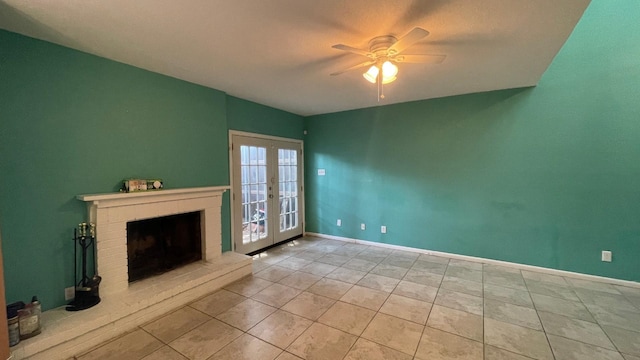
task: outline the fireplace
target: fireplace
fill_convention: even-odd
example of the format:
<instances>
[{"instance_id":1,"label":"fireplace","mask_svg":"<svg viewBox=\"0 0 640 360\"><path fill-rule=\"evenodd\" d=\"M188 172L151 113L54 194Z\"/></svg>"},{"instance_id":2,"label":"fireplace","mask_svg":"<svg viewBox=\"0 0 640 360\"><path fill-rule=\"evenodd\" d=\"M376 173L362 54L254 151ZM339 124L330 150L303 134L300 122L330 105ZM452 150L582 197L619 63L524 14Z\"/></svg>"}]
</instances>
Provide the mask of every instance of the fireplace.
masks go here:
<instances>
[{"instance_id":1,"label":"fireplace","mask_svg":"<svg viewBox=\"0 0 640 360\"><path fill-rule=\"evenodd\" d=\"M129 274L129 260L127 235L129 224L142 220L147 220L192 213L198 213L200 225L200 259L209 262L221 256L221 215L222 195L228 187L204 187L129 193L82 195L77 197L88 203L90 221L96 223L96 264L97 272L102 278L100 293L103 299L111 295L128 289L131 284ZM146 240L137 245L138 249L152 246ZM161 234L155 237L165 236Z\"/></svg>"},{"instance_id":2,"label":"fireplace","mask_svg":"<svg viewBox=\"0 0 640 360\"><path fill-rule=\"evenodd\" d=\"M202 259L200 211L181 214L127 222L127 244L128 278L129 282L135 281L161 274L179 267Z\"/></svg>"},{"instance_id":3,"label":"fireplace","mask_svg":"<svg viewBox=\"0 0 640 360\"><path fill-rule=\"evenodd\" d=\"M221 209L223 193L228 190L229 186L216 186L165 190L134 193L117 193L77 195L78 199L87 202L89 222L96 223L96 271L103 279L100 285L101 304L81 313L65 311L64 307L48 310L42 313L43 330L41 335L20 343L12 348L12 360L39 359L62 360L71 358L119 335L129 332L163 314L176 310L241 278L250 275L252 271L252 257L229 251L221 253ZM200 228L201 260L187 264L153 277L133 282L128 281L127 229L129 223L147 219L168 217L193 213L199 214Z\"/></svg>"}]
</instances>

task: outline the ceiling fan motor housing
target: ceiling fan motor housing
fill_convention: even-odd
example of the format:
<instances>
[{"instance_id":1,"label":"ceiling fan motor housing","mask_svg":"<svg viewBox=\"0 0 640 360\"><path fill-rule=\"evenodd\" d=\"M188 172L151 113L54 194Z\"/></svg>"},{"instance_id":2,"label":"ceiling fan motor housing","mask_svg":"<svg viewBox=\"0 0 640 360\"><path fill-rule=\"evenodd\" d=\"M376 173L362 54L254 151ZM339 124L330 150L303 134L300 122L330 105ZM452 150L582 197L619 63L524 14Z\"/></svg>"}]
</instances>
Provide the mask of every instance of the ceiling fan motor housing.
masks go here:
<instances>
[{"instance_id":1,"label":"ceiling fan motor housing","mask_svg":"<svg viewBox=\"0 0 640 360\"><path fill-rule=\"evenodd\" d=\"M396 42L397 42L397 38L393 36L389 35L379 36L374 38L369 41L369 48L371 53L375 55L375 58L385 57L389 55L394 55L387 52L388 49Z\"/></svg>"}]
</instances>

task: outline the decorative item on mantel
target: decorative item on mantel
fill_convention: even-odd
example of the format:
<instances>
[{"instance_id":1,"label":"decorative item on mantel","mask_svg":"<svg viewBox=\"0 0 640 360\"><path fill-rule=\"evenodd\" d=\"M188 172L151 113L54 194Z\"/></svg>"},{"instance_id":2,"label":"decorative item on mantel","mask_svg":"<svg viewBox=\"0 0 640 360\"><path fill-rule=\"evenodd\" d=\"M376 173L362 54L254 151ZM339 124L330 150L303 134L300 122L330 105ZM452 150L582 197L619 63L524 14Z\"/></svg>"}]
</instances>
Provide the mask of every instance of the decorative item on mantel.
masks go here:
<instances>
[{"instance_id":1,"label":"decorative item on mantel","mask_svg":"<svg viewBox=\"0 0 640 360\"><path fill-rule=\"evenodd\" d=\"M133 192L155 190L160 190L164 188L162 179L123 179L123 185L120 191L123 192Z\"/></svg>"},{"instance_id":2,"label":"decorative item on mantel","mask_svg":"<svg viewBox=\"0 0 640 360\"><path fill-rule=\"evenodd\" d=\"M91 223L80 223L77 229L74 229L74 280L77 275L77 250L80 246L81 254L81 269L82 271L81 280L75 283L75 295L74 300L70 302L66 309L68 311L77 311L87 309L96 305L101 301L99 294L99 285L101 281L101 277L94 274L91 278L87 274L87 253L89 248L95 245L95 224Z\"/></svg>"}]
</instances>

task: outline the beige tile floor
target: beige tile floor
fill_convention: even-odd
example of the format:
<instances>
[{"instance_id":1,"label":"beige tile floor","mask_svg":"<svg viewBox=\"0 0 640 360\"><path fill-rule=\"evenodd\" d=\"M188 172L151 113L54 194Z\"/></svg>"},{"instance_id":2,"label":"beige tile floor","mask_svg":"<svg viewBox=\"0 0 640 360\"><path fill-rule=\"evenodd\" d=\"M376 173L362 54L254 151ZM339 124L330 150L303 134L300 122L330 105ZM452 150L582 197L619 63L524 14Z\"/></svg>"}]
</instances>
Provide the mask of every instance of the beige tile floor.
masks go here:
<instances>
[{"instance_id":1,"label":"beige tile floor","mask_svg":"<svg viewBox=\"0 0 640 360\"><path fill-rule=\"evenodd\" d=\"M416 253L321 239L302 238L255 256L253 276L245 278L78 357L79 360L170 360L257 359L261 360L404 359L483 359L487 360L572 359L640 360L640 288L633 288Z\"/></svg>"}]
</instances>

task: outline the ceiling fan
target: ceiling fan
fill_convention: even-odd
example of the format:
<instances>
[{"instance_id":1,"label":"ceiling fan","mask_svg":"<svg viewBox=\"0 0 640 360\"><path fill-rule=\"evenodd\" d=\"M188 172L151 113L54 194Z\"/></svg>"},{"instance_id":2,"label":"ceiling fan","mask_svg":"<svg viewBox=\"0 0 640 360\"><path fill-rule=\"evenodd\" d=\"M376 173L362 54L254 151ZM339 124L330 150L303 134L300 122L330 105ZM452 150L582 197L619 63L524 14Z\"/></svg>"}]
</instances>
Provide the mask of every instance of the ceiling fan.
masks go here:
<instances>
[{"instance_id":1,"label":"ceiling fan","mask_svg":"<svg viewBox=\"0 0 640 360\"><path fill-rule=\"evenodd\" d=\"M429 32L419 27L416 27L399 39L394 36L388 35L375 37L369 41L369 50L364 50L341 44L331 46L336 49L368 57L368 61L356 65L329 75L336 76L351 71L367 67L370 68L362 75L367 81L378 84L379 98L384 98L382 92L382 84L387 84L396 80L398 71L398 67L394 63L441 63L446 57L446 55L414 54L404 54L402 52L430 34Z\"/></svg>"}]
</instances>

